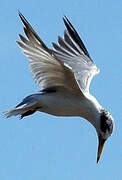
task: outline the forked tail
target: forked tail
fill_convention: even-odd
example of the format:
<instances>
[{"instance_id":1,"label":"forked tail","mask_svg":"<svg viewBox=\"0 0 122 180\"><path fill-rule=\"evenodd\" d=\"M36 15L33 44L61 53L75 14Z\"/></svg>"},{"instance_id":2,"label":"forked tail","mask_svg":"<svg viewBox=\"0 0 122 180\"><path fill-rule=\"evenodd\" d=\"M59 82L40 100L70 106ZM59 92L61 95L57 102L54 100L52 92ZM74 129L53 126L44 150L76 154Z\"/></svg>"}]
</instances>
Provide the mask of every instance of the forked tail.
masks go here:
<instances>
[{"instance_id":1,"label":"forked tail","mask_svg":"<svg viewBox=\"0 0 122 180\"><path fill-rule=\"evenodd\" d=\"M13 109L5 112L5 115L7 118L13 116L20 115L21 119L22 118L25 116L27 116L33 114L33 113L41 108L39 102L39 97L41 94L39 93L37 94L33 94L29 96L27 96L27 97L23 99L24 100Z\"/></svg>"}]
</instances>

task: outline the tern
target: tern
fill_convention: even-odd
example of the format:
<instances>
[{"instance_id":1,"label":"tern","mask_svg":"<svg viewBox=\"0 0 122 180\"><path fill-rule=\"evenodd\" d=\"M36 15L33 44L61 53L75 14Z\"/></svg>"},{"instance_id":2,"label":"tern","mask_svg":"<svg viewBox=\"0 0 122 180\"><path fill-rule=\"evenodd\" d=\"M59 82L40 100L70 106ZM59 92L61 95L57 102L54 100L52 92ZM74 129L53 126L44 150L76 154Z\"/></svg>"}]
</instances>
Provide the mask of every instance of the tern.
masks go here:
<instances>
[{"instance_id":1,"label":"tern","mask_svg":"<svg viewBox=\"0 0 122 180\"><path fill-rule=\"evenodd\" d=\"M24 53L29 59L30 68L36 82L36 84L40 86L40 90L38 93L32 94L23 99L24 100L13 109L6 112L6 117L20 115L21 118L32 114L37 111L45 112L46 113L57 116L78 116L84 118L90 122L95 128L98 136L98 141L97 164L99 160L104 146L105 141L110 137L113 131L114 127L114 120L110 113L103 108L96 99L96 98L91 95L89 91L90 84L94 76L100 72L91 58L86 48L78 34L73 26L66 16L63 19L64 23L66 27L63 38L58 37L58 43L53 43L53 49L49 49L40 38L22 14L19 11L19 15L24 25L24 31L26 38L19 34L20 40L22 41L17 41L18 45L20 46Z\"/></svg>"}]
</instances>

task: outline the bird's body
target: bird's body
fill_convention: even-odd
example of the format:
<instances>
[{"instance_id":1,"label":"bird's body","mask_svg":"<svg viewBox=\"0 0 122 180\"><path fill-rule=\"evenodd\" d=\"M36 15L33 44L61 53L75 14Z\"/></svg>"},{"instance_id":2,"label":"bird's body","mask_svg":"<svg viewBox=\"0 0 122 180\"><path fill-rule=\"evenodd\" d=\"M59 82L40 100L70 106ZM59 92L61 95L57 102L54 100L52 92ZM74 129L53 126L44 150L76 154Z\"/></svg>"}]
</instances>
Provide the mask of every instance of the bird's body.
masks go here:
<instances>
[{"instance_id":1,"label":"bird's body","mask_svg":"<svg viewBox=\"0 0 122 180\"><path fill-rule=\"evenodd\" d=\"M89 54L82 41L74 28L67 18L65 16L64 22L67 29L64 32L64 38L58 37L58 45L53 43L54 50L49 49L43 42L35 32L27 21L21 13L18 13L24 25L24 31L27 37L27 39L21 35L20 35L21 42L16 41L22 49L24 53L30 60L30 67L36 81L36 82L40 87L40 92L26 97L21 103L16 106L13 110L7 111L6 116L9 117L13 115L20 115L22 119L25 116L32 114L37 111L43 112L57 116L79 116L84 118L90 122L95 128L97 132L99 139L98 157L97 159L97 163L100 157L105 140L110 136L113 130L113 118L98 102L89 92L89 87L92 79L95 75L99 73L99 70L91 59Z\"/></svg>"},{"instance_id":2,"label":"bird's body","mask_svg":"<svg viewBox=\"0 0 122 180\"><path fill-rule=\"evenodd\" d=\"M60 92L56 92L54 93L42 95L40 97L40 104L42 105L42 109L39 110L56 116L80 116L85 118L89 120L90 119L94 119L93 118L95 111L99 111L94 102L94 100L88 99L78 98L77 96L70 94L64 94ZM89 115L89 117L86 116ZM91 115L91 118L90 117Z\"/></svg>"},{"instance_id":3,"label":"bird's body","mask_svg":"<svg viewBox=\"0 0 122 180\"><path fill-rule=\"evenodd\" d=\"M61 91L56 90L48 92L46 91L42 92L31 95L25 98L27 102L23 101L22 104L12 111L15 111L15 115L21 114L19 112L18 114L18 109L22 110L21 109L26 107L28 102L28 104L32 106L31 109L31 110L44 112L52 115L59 116L79 116L84 118L91 122L92 120L95 125L96 123L96 128L98 127L98 123L100 110L101 105L98 102L94 97L90 95L86 97L83 97L77 94L72 94L72 93L65 90ZM32 104L29 102L33 101L34 99L34 102ZM12 116L10 111L10 115L8 113L8 116ZM96 116L98 116L98 119L96 119ZM34 104L34 109L33 107Z\"/></svg>"}]
</instances>

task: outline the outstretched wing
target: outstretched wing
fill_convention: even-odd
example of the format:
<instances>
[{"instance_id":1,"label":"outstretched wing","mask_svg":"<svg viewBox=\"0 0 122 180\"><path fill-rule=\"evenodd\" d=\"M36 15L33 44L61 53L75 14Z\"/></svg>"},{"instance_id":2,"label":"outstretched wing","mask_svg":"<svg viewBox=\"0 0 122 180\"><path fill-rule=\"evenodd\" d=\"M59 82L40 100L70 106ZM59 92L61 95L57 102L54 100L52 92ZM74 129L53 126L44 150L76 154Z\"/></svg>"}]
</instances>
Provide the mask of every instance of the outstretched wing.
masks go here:
<instances>
[{"instance_id":1,"label":"outstretched wing","mask_svg":"<svg viewBox=\"0 0 122 180\"><path fill-rule=\"evenodd\" d=\"M17 40L18 45L22 48L24 53L29 59L30 66L32 73L34 76L36 82L40 87L41 90L49 89L53 87L58 88L59 86L61 90L61 86L62 87L72 91L76 93L80 91L80 90L74 76L74 74L72 70L66 66L64 66L64 63L59 61L52 52L53 51L50 51L32 28L25 18L20 12L19 15L24 25L24 31L27 38L26 38L21 35L19 35L21 42L18 42Z\"/></svg>"},{"instance_id":2,"label":"outstretched wing","mask_svg":"<svg viewBox=\"0 0 122 180\"><path fill-rule=\"evenodd\" d=\"M94 63L90 57L90 56L85 46L80 38L78 34L68 19L66 17L64 18L63 18L66 29L64 32L64 38L58 37L58 44L53 43L54 51L52 49L52 51L57 58L61 61L65 63L71 67L75 75L77 81L83 93L89 93L89 87L92 79L95 75L99 73L99 70Z\"/></svg>"}]
</instances>

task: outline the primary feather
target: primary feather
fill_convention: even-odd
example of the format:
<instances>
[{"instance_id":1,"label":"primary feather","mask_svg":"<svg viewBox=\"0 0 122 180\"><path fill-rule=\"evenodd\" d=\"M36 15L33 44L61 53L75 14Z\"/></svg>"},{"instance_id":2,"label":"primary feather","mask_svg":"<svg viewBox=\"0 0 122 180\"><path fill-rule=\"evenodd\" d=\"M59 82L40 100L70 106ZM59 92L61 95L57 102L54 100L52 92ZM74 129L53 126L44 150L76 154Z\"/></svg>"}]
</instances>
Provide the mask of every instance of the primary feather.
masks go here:
<instances>
[{"instance_id":1,"label":"primary feather","mask_svg":"<svg viewBox=\"0 0 122 180\"><path fill-rule=\"evenodd\" d=\"M83 93L89 93L89 87L92 79L95 75L99 73L99 70L94 63L89 54L78 34L68 19L65 16L64 22L66 26L67 30L64 31L64 38L58 37L58 45L54 43L53 44L54 50L53 52L57 58L61 61L65 63L71 67L75 75L77 81Z\"/></svg>"},{"instance_id":2,"label":"primary feather","mask_svg":"<svg viewBox=\"0 0 122 180\"><path fill-rule=\"evenodd\" d=\"M24 54L30 59L30 66L32 73L33 74L37 84L40 86L40 90L46 89L53 86L66 88L71 89L75 92L75 91L79 91L79 88L76 82L73 71L71 69L64 65L64 63L58 60L52 52L46 46L36 33L32 28L30 24L29 24L21 13L19 15L21 19L25 26L24 29L24 31L27 37L27 39L21 35L20 34L20 38L22 42L16 41L23 50ZM70 78L70 83L69 81Z\"/></svg>"}]
</instances>

